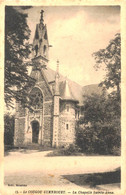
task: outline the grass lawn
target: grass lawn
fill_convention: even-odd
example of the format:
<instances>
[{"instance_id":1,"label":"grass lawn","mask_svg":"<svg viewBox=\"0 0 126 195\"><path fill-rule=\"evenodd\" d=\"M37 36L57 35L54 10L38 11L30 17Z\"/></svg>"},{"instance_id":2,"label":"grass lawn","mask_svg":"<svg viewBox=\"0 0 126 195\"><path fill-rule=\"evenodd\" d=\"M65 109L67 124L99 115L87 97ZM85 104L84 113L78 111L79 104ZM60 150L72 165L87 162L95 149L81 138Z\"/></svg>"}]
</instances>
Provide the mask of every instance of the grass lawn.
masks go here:
<instances>
[{"instance_id":1,"label":"grass lawn","mask_svg":"<svg viewBox=\"0 0 126 195\"><path fill-rule=\"evenodd\" d=\"M119 167L118 169L112 172L99 173L85 174L81 174L67 175L63 175L64 178L73 183L80 186L89 186L90 188L94 188L98 185L111 184L118 184L118 186L121 181L121 172Z\"/></svg>"}]
</instances>

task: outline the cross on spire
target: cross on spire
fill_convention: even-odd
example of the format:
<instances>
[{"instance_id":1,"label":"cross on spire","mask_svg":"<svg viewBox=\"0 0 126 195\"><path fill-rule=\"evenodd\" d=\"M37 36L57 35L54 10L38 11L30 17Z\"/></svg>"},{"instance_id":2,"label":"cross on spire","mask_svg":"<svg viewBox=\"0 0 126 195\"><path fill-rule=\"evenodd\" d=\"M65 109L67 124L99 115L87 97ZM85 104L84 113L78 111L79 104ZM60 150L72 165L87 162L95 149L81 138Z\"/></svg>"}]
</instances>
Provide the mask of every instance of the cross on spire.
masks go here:
<instances>
[{"instance_id":1,"label":"cross on spire","mask_svg":"<svg viewBox=\"0 0 126 195\"><path fill-rule=\"evenodd\" d=\"M40 23L43 23L44 19L43 21L43 16L44 10L41 10L40 15L41 13L40 19Z\"/></svg>"}]
</instances>

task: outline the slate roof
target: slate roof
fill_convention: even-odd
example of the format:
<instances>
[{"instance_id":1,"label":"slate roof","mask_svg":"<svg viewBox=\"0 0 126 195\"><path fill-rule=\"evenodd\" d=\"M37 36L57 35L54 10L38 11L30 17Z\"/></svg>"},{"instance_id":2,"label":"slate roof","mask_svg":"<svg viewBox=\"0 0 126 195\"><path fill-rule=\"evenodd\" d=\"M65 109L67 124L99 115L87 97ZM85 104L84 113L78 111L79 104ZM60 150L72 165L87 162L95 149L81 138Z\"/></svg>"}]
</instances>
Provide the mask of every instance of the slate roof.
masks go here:
<instances>
[{"instance_id":1,"label":"slate roof","mask_svg":"<svg viewBox=\"0 0 126 195\"><path fill-rule=\"evenodd\" d=\"M79 98L76 97L75 91L74 91L72 86L74 85L70 86L70 82L67 80L63 80L65 81L61 81L59 84L59 88L60 94L62 100L70 100L75 101L79 103Z\"/></svg>"},{"instance_id":2,"label":"slate roof","mask_svg":"<svg viewBox=\"0 0 126 195\"><path fill-rule=\"evenodd\" d=\"M60 95L62 100L71 100L79 103L79 105L82 105L84 100L83 94L84 95L91 95L93 93L101 93L102 90L98 87L98 84L93 84L85 86L82 86L75 82L67 78L60 74L59 81L59 89ZM43 72L47 80L49 85L50 85L55 82L55 77L56 71L52 70L52 69L48 67L45 69L43 69ZM33 76L33 72L32 75L30 76Z\"/></svg>"},{"instance_id":3,"label":"slate roof","mask_svg":"<svg viewBox=\"0 0 126 195\"><path fill-rule=\"evenodd\" d=\"M75 82L70 80L70 79L67 78L60 74L59 81L59 90L61 98L61 99L65 100L69 100L78 101L80 106L81 105L82 105L84 100L83 95L91 95L93 93L101 93L102 89L98 87L98 84L93 84L85 86L82 86ZM43 70L46 77L49 83L54 82L55 80L55 76L56 72L48 67L46 67L48 68Z\"/></svg>"},{"instance_id":4,"label":"slate roof","mask_svg":"<svg viewBox=\"0 0 126 195\"><path fill-rule=\"evenodd\" d=\"M70 100L75 101L82 102L82 86L73 81L72 81L69 79L60 74L59 81L59 90L61 98L61 99L66 100ZM55 80L55 76L56 72L48 67L45 69L43 69L43 71L49 83L54 82Z\"/></svg>"}]
</instances>

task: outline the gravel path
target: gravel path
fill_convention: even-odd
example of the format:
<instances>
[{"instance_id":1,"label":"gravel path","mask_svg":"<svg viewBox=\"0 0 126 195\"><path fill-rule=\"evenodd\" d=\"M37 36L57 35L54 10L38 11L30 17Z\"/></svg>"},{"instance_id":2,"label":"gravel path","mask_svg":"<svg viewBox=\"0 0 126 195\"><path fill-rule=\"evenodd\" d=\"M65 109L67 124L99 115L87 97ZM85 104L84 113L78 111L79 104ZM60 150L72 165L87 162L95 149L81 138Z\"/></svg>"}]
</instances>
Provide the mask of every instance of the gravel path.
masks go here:
<instances>
[{"instance_id":1,"label":"gravel path","mask_svg":"<svg viewBox=\"0 0 126 195\"><path fill-rule=\"evenodd\" d=\"M5 156L4 161L4 171L5 177L4 181L5 185L14 185L18 184L23 185L47 185L45 184L52 185L61 185L59 186L66 185L75 185L64 178L63 175L81 174L102 172L111 171L115 169L121 165L120 161L121 161L120 157L108 157L103 156L91 157L83 156L59 157L46 157L46 156L50 151L32 151L16 150L18 151L9 152L9 155Z\"/></svg>"}]
</instances>

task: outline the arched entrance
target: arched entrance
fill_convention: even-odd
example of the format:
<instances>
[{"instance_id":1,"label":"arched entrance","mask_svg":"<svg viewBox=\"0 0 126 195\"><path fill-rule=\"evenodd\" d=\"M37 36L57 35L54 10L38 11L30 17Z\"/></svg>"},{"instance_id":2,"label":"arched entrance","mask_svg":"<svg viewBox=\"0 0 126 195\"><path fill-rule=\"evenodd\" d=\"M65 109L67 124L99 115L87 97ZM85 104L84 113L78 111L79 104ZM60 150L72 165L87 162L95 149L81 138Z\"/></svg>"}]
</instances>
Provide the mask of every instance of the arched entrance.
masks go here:
<instances>
[{"instance_id":1,"label":"arched entrance","mask_svg":"<svg viewBox=\"0 0 126 195\"><path fill-rule=\"evenodd\" d=\"M38 143L39 135L39 122L37 121L33 121L32 124L32 143Z\"/></svg>"}]
</instances>

